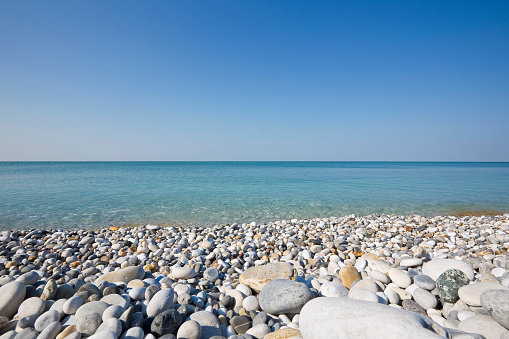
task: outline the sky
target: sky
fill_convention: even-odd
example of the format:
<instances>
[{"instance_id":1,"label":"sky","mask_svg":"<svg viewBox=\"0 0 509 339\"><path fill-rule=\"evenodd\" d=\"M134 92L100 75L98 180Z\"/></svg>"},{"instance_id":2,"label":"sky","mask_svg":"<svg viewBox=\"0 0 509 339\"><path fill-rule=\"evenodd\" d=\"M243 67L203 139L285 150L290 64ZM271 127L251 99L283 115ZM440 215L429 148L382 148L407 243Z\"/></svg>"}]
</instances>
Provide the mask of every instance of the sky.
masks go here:
<instances>
[{"instance_id":1,"label":"sky","mask_svg":"<svg viewBox=\"0 0 509 339\"><path fill-rule=\"evenodd\" d=\"M27 1L0 1L0 161L239 160L410 161L509 161L509 1L155 1Z\"/></svg>"}]
</instances>

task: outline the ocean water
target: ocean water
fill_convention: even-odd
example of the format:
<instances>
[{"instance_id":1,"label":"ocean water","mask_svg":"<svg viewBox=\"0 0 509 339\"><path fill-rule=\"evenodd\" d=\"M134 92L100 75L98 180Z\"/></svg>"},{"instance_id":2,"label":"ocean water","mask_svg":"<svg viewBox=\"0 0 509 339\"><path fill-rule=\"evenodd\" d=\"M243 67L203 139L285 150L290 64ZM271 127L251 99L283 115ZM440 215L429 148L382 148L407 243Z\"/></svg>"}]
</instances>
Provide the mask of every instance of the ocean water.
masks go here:
<instances>
[{"instance_id":1,"label":"ocean water","mask_svg":"<svg viewBox=\"0 0 509 339\"><path fill-rule=\"evenodd\" d=\"M381 213L435 215L454 214L469 211L486 211L509 212L509 163L347 162L0 162L0 228L5 229L93 227L121 225L158 224L162 225L213 224L256 221L261 222L288 219Z\"/></svg>"}]
</instances>

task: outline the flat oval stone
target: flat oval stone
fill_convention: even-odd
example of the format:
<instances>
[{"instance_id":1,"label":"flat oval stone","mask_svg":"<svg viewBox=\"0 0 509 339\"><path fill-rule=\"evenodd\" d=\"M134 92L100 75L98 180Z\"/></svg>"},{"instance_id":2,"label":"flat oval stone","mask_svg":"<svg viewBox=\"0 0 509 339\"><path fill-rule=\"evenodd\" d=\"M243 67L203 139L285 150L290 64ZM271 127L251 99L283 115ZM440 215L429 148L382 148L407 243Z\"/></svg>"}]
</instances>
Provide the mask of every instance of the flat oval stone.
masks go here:
<instances>
[{"instance_id":1,"label":"flat oval stone","mask_svg":"<svg viewBox=\"0 0 509 339\"><path fill-rule=\"evenodd\" d=\"M194 321L198 322L202 329L202 334L201 338L209 338L215 336L220 336L221 334L220 325L218 320L216 316L212 313L205 311L200 311L195 313L194 313L189 316L190 320L194 320Z\"/></svg>"},{"instance_id":2,"label":"flat oval stone","mask_svg":"<svg viewBox=\"0 0 509 339\"><path fill-rule=\"evenodd\" d=\"M114 332L117 338L121 335L122 331L122 327L121 323L118 319L114 318L108 318L101 323L95 332L96 333L98 333L104 331L110 331Z\"/></svg>"},{"instance_id":3,"label":"flat oval stone","mask_svg":"<svg viewBox=\"0 0 509 339\"><path fill-rule=\"evenodd\" d=\"M138 266L131 266L122 269L107 273L99 277L96 282L106 281L114 283L115 282L123 282L127 284L132 280L137 279L143 279L145 275L145 272L142 267Z\"/></svg>"},{"instance_id":4,"label":"flat oval stone","mask_svg":"<svg viewBox=\"0 0 509 339\"><path fill-rule=\"evenodd\" d=\"M19 307L18 310L17 315L18 313L18 318L22 318L37 314L39 315L43 313L45 309L46 305L46 303L41 298L37 297L32 297L23 301Z\"/></svg>"},{"instance_id":5,"label":"flat oval stone","mask_svg":"<svg viewBox=\"0 0 509 339\"><path fill-rule=\"evenodd\" d=\"M261 309L270 314L295 313L299 313L304 304L313 298L313 294L305 284L291 280L281 279L278 279L271 281L264 286L260 292L259 297L259 301Z\"/></svg>"},{"instance_id":6,"label":"flat oval stone","mask_svg":"<svg viewBox=\"0 0 509 339\"><path fill-rule=\"evenodd\" d=\"M23 301L25 297L26 292L26 288L24 284L20 282L16 281L12 281L0 287L0 316L4 316L10 319L13 315L17 312L18 308Z\"/></svg>"},{"instance_id":7,"label":"flat oval stone","mask_svg":"<svg viewBox=\"0 0 509 339\"><path fill-rule=\"evenodd\" d=\"M492 318L505 328L509 329L509 290L486 290L481 294L480 298L480 302L483 308L491 314Z\"/></svg>"},{"instance_id":8,"label":"flat oval stone","mask_svg":"<svg viewBox=\"0 0 509 339\"><path fill-rule=\"evenodd\" d=\"M444 272L449 269L457 269L463 271L470 281L474 279L474 271L472 267L467 263L459 260L453 259L434 259L430 261L423 264L422 269L422 273L430 277L436 281L440 275Z\"/></svg>"},{"instance_id":9,"label":"flat oval stone","mask_svg":"<svg viewBox=\"0 0 509 339\"><path fill-rule=\"evenodd\" d=\"M36 331L41 332L50 324L54 322L56 322L60 320L60 313L55 310L51 310L44 313L40 316L37 319L34 324L34 327Z\"/></svg>"},{"instance_id":10,"label":"flat oval stone","mask_svg":"<svg viewBox=\"0 0 509 339\"><path fill-rule=\"evenodd\" d=\"M412 294L415 301L418 304L426 310L430 309L434 309L437 306L438 302L437 298L432 294L430 292L420 288L416 288L413 292Z\"/></svg>"},{"instance_id":11,"label":"flat oval stone","mask_svg":"<svg viewBox=\"0 0 509 339\"><path fill-rule=\"evenodd\" d=\"M419 287L426 290L431 291L436 288L436 286L435 281L428 276L426 275L419 274L414 277L414 283Z\"/></svg>"},{"instance_id":12,"label":"flat oval stone","mask_svg":"<svg viewBox=\"0 0 509 339\"><path fill-rule=\"evenodd\" d=\"M98 332L87 338L90 339L116 339L118 338L114 332L109 330L103 330L105 331Z\"/></svg>"},{"instance_id":13,"label":"flat oval stone","mask_svg":"<svg viewBox=\"0 0 509 339\"><path fill-rule=\"evenodd\" d=\"M30 272L25 273L20 276L16 279L16 281L21 282L26 286L28 285L32 285L39 281L41 278L38 273L34 271L30 271Z\"/></svg>"},{"instance_id":14,"label":"flat oval stone","mask_svg":"<svg viewBox=\"0 0 509 339\"><path fill-rule=\"evenodd\" d=\"M195 277L196 276L196 272L193 268L189 267L174 267L171 272L172 279L173 278L178 280L181 279L190 279Z\"/></svg>"},{"instance_id":15,"label":"flat oval stone","mask_svg":"<svg viewBox=\"0 0 509 339\"><path fill-rule=\"evenodd\" d=\"M198 339L200 339L202 335L202 329L199 323L193 320L189 320L185 322L179 327L179 328L177 332L177 338Z\"/></svg>"},{"instance_id":16,"label":"flat oval stone","mask_svg":"<svg viewBox=\"0 0 509 339\"><path fill-rule=\"evenodd\" d=\"M78 296L74 296L70 298L64 303L63 308L64 313L69 314L73 314L81 307L83 303L83 299Z\"/></svg>"},{"instance_id":17,"label":"flat oval stone","mask_svg":"<svg viewBox=\"0 0 509 339\"><path fill-rule=\"evenodd\" d=\"M101 302L104 302L108 304L109 305L117 305L121 306L124 310L127 308L128 304L128 302L125 298L120 295L116 294L109 294L100 299Z\"/></svg>"},{"instance_id":18,"label":"flat oval stone","mask_svg":"<svg viewBox=\"0 0 509 339\"><path fill-rule=\"evenodd\" d=\"M418 258L407 258L409 259L405 259L401 260L400 265L403 266L408 267L412 267L421 266L423 262L422 259Z\"/></svg>"},{"instance_id":19,"label":"flat oval stone","mask_svg":"<svg viewBox=\"0 0 509 339\"><path fill-rule=\"evenodd\" d=\"M51 323L46 327L43 330L36 339L54 339L56 336L60 331L62 326L61 326L60 322L56 321L56 322Z\"/></svg>"},{"instance_id":20,"label":"flat oval stone","mask_svg":"<svg viewBox=\"0 0 509 339\"><path fill-rule=\"evenodd\" d=\"M148 305L146 310L148 317L153 317L162 312L170 309L173 304L174 294L173 289L169 288L165 288L158 292L153 296Z\"/></svg>"},{"instance_id":21,"label":"flat oval stone","mask_svg":"<svg viewBox=\"0 0 509 339\"><path fill-rule=\"evenodd\" d=\"M96 313L100 315L101 317L104 312L109 306L110 305L105 302L101 301L92 301L94 302L90 302L83 305L76 311L75 315L77 319L87 314Z\"/></svg>"},{"instance_id":22,"label":"flat oval stone","mask_svg":"<svg viewBox=\"0 0 509 339\"><path fill-rule=\"evenodd\" d=\"M277 279L281 279L296 280L298 275L293 265L286 263L270 263L266 265L250 267L244 272L240 275L239 280L240 283L246 285L255 291L260 292L263 287L269 282Z\"/></svg>"},{"instance_id":23,"label":"flat oval stone","mask_svg":"<svg viewBox=\"0 0 509 339\"><path fill-rule=\"evenodd\" d=\"M441 298L442 303L446 302L451 303L455 303L459 298L458 294L458 290L469 283L469 279L463 271L456 269L448 269L441 274L436 280L436 285L439 297Z\"/></svg>"},{"instance_id":24,"label":"flat oval stone","mask_svg":"<svg viewBox=\"0 0 509 339\"><path fill-rule=\"evenodd\" d=\"M495 338L500 338L503 333L507 332L507 329L502 326L492 318L486 315L477 315L470 317L459 323L458 328L460 330L471 333L477 333L483 335L488 339Z\"/></svg>"},{"instance_id":25,"label":"flat oval stone","mask_svg":"<svg viewBox=\"0 0 509 339\"><path fill-rule=\"evenodd\" d=\"M349 292L347 288L343 285L337 282L329 282L321 285L319 291L322 296L329 297L338 297L343 298L347 297Z\"/></svg>"},{"instance_id":26,"label":"flat oval stone","mask_svg":"<svg viewBox=\"0 0 509 339\"><path fill-rule=\"evenodd\" d=\"M102 321L101 315L97 313L89 313L82 316L78 317L77 318L77 322L76 326L77 330L78 331L83 334L90 336L94 334L100 325Z\"/></svg>"},{"instance_id":27,"label":"flat oval stone","mask_svg":"<svg viewBox=\"0 0 509 339\"><path fill-rule=\"evenodd\" d=\"M309 339L338 338L376 338L381 339L408 338L410 333L412 339L443 338L446 334L445 330L428 318L412 312L377 303L345 298L315 298L307 303L302 309L299 319L299 328L304 338Z\"/></svg>"},{"instance_id":28,"label":"flat oval stone","mask_svg":"<svg viewBox=\"0 0 509 339\"><path fill-rule=\"evenodd\" d=\"M396 268L391 268L388 270L388 274L392 281L393 282L401 288L406 288L410 285L412 281L408 273Z\"/></svg>"},{"instance_id":29,"label":"flat oval stone","mask_svg":"<svg viewBox=\"0 0 509 339\"><path fill-rule=\"evenodd\" d=\"M478 282L480 283L475 283L463 286L458 290L458 294L461 300L465 302L467 305L474 306L481 306L480 297L482 293L488 290L508 290L508 288L500 284L491 282Z\"/></svg>"}]
</instances>

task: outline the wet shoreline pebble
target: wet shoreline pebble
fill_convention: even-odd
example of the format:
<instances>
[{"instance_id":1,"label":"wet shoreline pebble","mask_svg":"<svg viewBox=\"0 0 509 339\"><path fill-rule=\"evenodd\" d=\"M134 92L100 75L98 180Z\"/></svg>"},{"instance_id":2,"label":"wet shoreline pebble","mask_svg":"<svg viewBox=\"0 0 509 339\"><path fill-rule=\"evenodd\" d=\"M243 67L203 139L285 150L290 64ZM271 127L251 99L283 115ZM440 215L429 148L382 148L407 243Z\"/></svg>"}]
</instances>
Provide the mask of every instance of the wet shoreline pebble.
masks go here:
<instances>
[{"instance_id":1,"label":"wet shoreline pebble","mask_svg":"<svg viewBox=\"0 0 509 339\"><path fill-rule=\"evenodd\" d=\"M0 339L79 339L89 337L95 339L135 339L210 338L248 339L305 338L421 338L509 338L509 264L507 250L509 246L509 214L498 216L436 217L384 215L350 216L304 220L283 220L265 224L228 224L211 226L165 227L150 225L128 228L113 227L95 230L37 230L0 232Z\"/></svg>"}]
</instances>

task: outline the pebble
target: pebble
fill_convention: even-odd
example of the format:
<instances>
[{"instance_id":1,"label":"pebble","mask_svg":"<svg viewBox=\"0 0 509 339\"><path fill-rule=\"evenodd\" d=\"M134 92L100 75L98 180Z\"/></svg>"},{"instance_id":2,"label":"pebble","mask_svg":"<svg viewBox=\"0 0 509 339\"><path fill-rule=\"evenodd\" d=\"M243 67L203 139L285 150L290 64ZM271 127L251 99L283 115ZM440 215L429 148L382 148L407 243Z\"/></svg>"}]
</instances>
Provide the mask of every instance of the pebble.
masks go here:
<instances>
[{"instance_id":1,"label":"pebble","mask_svg":"<svg viewBox=\"0 0 509 339\"><path fill-rule=\"evenodd\" d=\"M483 335L488 339L501 338L501 335L508 331L498 323L492 318L486 315L477 315L470 317L465 320L460 322L457 329L464 331L468 333L475 333Z\"/></svg>"},{"instance_id":2,"label":"pebble","mask_svg":"<svg viewBox=\"0 0 509 339\"><path fill-rule=\"evenodd\" d=\"M200 326L202 330L202 334L201 338L208 338L221 335L221 331L219 326L219 322L216 316L210 312L204 311L200 311L192 314L189 318L197 322Z\"/></svg>"},{"instance_id":3,"label":"pebble","mask_svg":"<svg viewBox=\"0 0 509 339\"><path fill-rule=\"evenodd\" d=\"M166 310L170 309L173 304L174 296L174 292L172 288L163 289L155 294L150 301L147 307L146 312L149 317L153 317L162 312Z\"/></svg>"},{"instance_id":4,"label":"pebble","mask_svg":"<svg viewBox=\"0 0 509 339\"><path fill-rule=\"evenodd\" d=\"M458 293L459 289L469 283L469 279L463 271L456 269L448 269L439 276L436 281L436 285L439 297L441 298L442 303L446 302L453 303L457 301L459 297Z\"/></svg>"},{"instance_id":5,"label":"pebble","mask_svg":"<svg viewBox=\"0 0 509 339\"><path fill-rule=\"evenodd\" d=\"M199 323L190 319L182 324L178 330L177 334L177 338L196 339L200 339L202 335L202 329Z\"/></svg>"},{"instance_id":6,"label":"pebble","mask_svg":"<svg viewBox=\"0 0 509 339\"><path fill-rule=\"evenodd\" d=\"M259 293L265 285L271 281L278 279L297 280L297 272L294 267L290 264L286 263L270 263L262 266L257 266L251 267L241 274L239 278L239 282L249 287L255 291Z\"/></svg>"},{"instance_id":7,"label":"pebble","mask_svg":"<svg viewBox=\"0 0 509 339\"><path fill-rule=\"evenodd\" d=\"M407 288L412 282L412 280L409 275L405 272L397 268L391 268L388 270L388 274L392 281L393 282L401 288Z\"/></svg>"},{"instance_id":8,"label":"pebble","mask_svg":"<svg viewBox=\"0 0 509 339\"><path fill-rule=\"evenodd\" d=\"M493 290L487 290L482 293L480 297L480 303L485 310L491 314L492 318L505 328L509 330L509 290L504 290L497 289Z\"/></svg>"},{"instance_id":9,"label":"pebble","mask_svg":"<svg viewBox=\"0 0 509 339\"><path fill-rule=\"evenodd\" d=\"M482 293L488 290L509 290L508 288L502 285L497 283L487 282L478 282L480 283L475 283L463 286L458 290L458 294L462 301L464 301L467 305L474 306L481 306L480 299Z\"/></svg>"},{"instance_id":10,"label":"pebble","mask_svg":"<svg viewBox=\"0 0 509 339\"><path fill-rule=\"evenodd\" d=\"M313 294L305 284L291 280L283 279L276 279L266 284L260 292L259 297L260 308L264 311L271 314L292 313L299 313L301 309L307 302L313 298Z\"/></svg>"},{"instance_id":11,"label":"pebble","mask_svg":"<svg viewBox=\"0 0 509 339\"><path fill-rule=\"evenodd\" d=\"M12 281L0 287L0 315L5 317L10 318L17 312L18 308L23 301L26 293L26 288L24 284L20 282L16 281Z\"/></svg>"},{"instance_id":12,"label":"pebble","mask_svg":"<svg viewBox=\"0 0 509 339\"><path fill-rule=\"evenodd\" d=\"M413 279L415 284L419 287L426 290L431 291L436 288L436 284L434 280L428 276L427 275L419 274L420 275L416 275Z\"/></svg>"}]
</instances>

